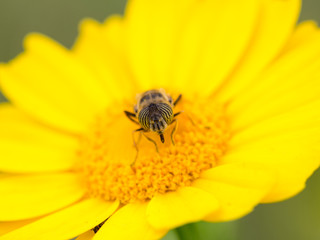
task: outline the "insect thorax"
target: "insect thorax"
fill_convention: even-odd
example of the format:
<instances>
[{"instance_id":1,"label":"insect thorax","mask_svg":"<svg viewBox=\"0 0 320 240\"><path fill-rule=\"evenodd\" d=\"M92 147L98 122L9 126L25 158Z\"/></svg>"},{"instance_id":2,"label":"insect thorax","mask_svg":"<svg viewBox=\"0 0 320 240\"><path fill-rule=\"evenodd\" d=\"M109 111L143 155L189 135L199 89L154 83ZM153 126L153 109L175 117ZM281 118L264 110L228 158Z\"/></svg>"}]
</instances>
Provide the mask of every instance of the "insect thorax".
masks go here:
<instances>
[{"instance_id":1,"label":"insect thorax","mask_svg":"<svg viewBox=\"0 0 320 240\"><path fill-rule=\"evenodd\" d=\"M163 89L159 89L161 90L150 90L138 95L137 96L137 103L135 107L135 113L137 113L141 111L143 109L147 107L151 104L153 103L155 104L162 103L166 103L172 107L173 107L172 102L173 102L171 96L167 95Z\"/></svg>"}]
</instances>

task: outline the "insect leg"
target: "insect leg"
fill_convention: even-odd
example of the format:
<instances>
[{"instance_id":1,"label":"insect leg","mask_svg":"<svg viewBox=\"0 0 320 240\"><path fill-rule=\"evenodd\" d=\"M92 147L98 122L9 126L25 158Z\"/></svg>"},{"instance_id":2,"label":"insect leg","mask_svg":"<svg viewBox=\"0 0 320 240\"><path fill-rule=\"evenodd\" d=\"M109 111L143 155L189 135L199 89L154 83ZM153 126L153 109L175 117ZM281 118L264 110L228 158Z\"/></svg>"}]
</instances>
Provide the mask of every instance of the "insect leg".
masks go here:
<instances>
[{"instance_id":1,"label":"insect leg","mask_svg":"<svg viewBox=\"0 0 320 240\"><path fill-rule=\"evenodd\" d=\"M173 106L177 105L177 104L180 100L182 96L181 93L175 101L174 100Z\"/></svg>"},{"instance_id":2,"label":"insect leg","mask_svg":"<svg viewBox=\"0 0 320 240\"><path fill-rule=\"evenodd\" d=\"M196 126L196 125L190 116L191 115L189 115L183 111L181 111L176 113L172 116L175 117L181 114L182 113L184 113L190 121L192 124L192 125Z\"/></svg>"},{"instance_id":3,"label":"insect leg","mask_svg":"<svg viewBox=\"0 0 320 240\"><path fill-rule=\"evenodd\" d=\"M138 142L140 142L141 136L142 131L144 131L144 128L140 128L135 130L132 132L132 137L134 146L136 149L136 155L134 160L131 164L132 167L135 163L138 157L139 150L138 147L137 142L135 140L134 135L136 132L140 132L140 133L139 137Z\"/></svg>"},{"instance_id":4,"label":"insect leg","mask_svg":"<svg viewBox=\"0 0 320 240\"><path fill-rule=\"evenodd\" d=\"M136 115L133 113L126 111L124 111L124 112L129 119L130 120L135 123L139 125L140 125L138 121L136 119Z\"/></svg>"},{"instance_id":5,"label":"insect leg","mask_svg":"<svg viewBox=\"0 0 320 240\"><path fill-rule=\"evenodd\" d=\"M136 132L140 132L141 133L139 137L138 142L140 142L141 138L141 134L149 141L153 143L155 146L157 153L159 153L159 150L156 142L152 139L144 134L145 133L142 133L147 131L143 128L139 128L139 129L134 130L132 133L133 142L137 152L136 156L134 160L131 164L131 166L135 166L134 165L138 157L138 155L139 151L137 142L135 140L134 135Z\"/></svg>"},{"instance_id":6,"label":"insect leg","mask_svg":"<svg viewBox=\"0 0 320 240\"><path fill-rule=\"evenodd\" d=\"M142 133L144 136L145 138L146 136L146 139L153 143L155 146L157 153L159 153L158 147L156 142L154 140Z\"/></svg>"},{"instance_id":7,"label":"insect leg","mask_svg":"<svg viewBox=\"0 0 320 240\"><path fill-rule=\"evenodd\" d=\"M175 117L184 112L185 111L181 111L176 113L172 116Z\"/></svg>"},{"instance_id":8,"label":"insect leg","mask_svg":"<svg viewBox=\"0 0 320 240\"><path fill-rule=\"evenodd\" d=\"M134 136L135 133L138 132L144 131L144 128L140 128L135 130L132 132L132 137L134 145L137 151L138 151L138 148L137 143L140 142L141 137L141 133L138 140L136 143Z\"/></svg>"},{"instance_id":9,"label":"insect leg","mask_svg":"<svg viewBox=\"0 0 320 240\"><path fill-rule=\"evenodd\" d=\"M171 135L171 140L173 145L175 145L174 136L174 134L177 128L178 121L176 119L172 119L174 120L170 123L172 124L175 123L175 124L172 130Z\"/></svg>"}]
</instances>

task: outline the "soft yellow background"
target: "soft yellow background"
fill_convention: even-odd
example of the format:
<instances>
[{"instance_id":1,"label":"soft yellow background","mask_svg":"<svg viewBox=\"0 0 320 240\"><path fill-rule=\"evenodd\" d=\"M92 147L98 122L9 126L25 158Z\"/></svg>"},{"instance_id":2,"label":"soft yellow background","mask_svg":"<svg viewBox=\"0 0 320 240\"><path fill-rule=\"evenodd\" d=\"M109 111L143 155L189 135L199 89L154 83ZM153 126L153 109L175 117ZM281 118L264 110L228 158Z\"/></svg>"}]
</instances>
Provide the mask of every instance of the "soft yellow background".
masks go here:
<instances>
[{"instance_id":1,"label":"soft yellow background","mask_svg":"<svg viewBox=\"0 0 320 240\"><path fill-rule=\"evenodd\" d=\"M320 170L308 181L306 190L297 196L289 200L275 204L259 205L253 213L239 220L228 223L210 224L202 223L185 226L169 234L166 239L176 239L176 232L185 239L211 239L222 240L226 239L231 240L275 240L279 239L284 240L288 239L293 240L320 240ZM122 13L125 5L125 0L35 0L0 0L0 62L7 61L15 57L18 53L22 51L22 42L23 38L27 33L36 31L43 33L55 39L67 47L71 46L77 34L79 21L87 16L101 21L107 16L114 13ZM320 22L320 0L304 0L300 20L313 19ZM0 94L0 102L5 100Z\"/></svg>"}]
</instances>

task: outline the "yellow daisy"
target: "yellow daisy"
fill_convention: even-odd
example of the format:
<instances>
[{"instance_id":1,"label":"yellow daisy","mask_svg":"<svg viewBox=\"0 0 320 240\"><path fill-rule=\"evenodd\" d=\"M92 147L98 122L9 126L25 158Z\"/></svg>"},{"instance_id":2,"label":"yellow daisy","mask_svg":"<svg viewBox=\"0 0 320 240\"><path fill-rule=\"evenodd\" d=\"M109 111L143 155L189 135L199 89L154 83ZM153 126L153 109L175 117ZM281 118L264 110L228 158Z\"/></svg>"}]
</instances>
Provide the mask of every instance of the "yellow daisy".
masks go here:
<instances>
[{"instance_id":1,"label":"yellow daisy","mask_svg":"<svg viewBox=\"0 0 320 240\"><path fill-rule=\"evenodd\" d=\"M182 0L171 1L130 0L123 18L115 15L102 24L89 19L82 22L80 35L71 51L44 36L34 34L25 38L25 52L9 63L0 66L0 88L12 103L0 105L0 151L2 155L0 162L0 240L30 239L63 240L81 235L77 239L160 239L168 230L187 223L203 220L212 222L236 219L250 212L257 204L279 201L293 196L304 188L306 180L319 165L320 119L320 78L320 33L314 22L306 22L295 27L301 4L299 0L226 0ZM138 155L132 139L132 132L140 127L125 116L124 111L134 112L135 96L151 89L163 89L175 100L182 94L180 102L173 108L174 112L184 111L177 118L178 124L174 137L175 145L170 140L174 125L167 127L162 144L157 133L147 132L137 141L138 135L134 135L138 150ZM159 147L158 153L152 140Z\"/></svg>"}]
</instances>

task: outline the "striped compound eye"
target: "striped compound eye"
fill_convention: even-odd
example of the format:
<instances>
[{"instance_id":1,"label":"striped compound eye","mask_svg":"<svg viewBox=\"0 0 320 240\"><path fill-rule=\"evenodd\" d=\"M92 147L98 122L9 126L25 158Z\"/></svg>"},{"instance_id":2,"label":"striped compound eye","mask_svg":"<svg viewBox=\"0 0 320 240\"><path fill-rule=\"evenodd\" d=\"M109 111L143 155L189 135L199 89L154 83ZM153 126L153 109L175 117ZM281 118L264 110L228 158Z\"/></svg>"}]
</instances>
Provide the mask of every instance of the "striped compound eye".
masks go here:
<instances>
[{"instance_id":1,"label":"striped compound eye","mask_svg":"<svg viewBox=\"0 0 320 240\"><path fill-rule=\"evenodd\" d=\"M138 120L140 124L145 130L149 130L150 128L150 117L149 108L147 107L143 109L142 109L139 114L138 116Z\"/></svg>"},{"instance_id":2,"label":"striped compound eye","mask_svg":"<svg viewBox=\"0 0 320 240\"><path fill-rule=\"evenodd\" d=\"M154 131L158 129L159 132L159 130L163 130L165 129L167 125L171 123L173 119L173 111L169 104L163 103L159 103L157 104L152 104L148 107L145 108L140 111L138 118L139 122L144 129ZM157 127L152 127L150 126L150 122L155 122L153 121L160 122L155 124L160 124L164 119L165 123L166 124L163 123ZM155 115L155 108L157 112ZM160 118L157 116L160 116L161 114ZM163 120L161 118L162 116Z\"/></svg>"},{"instance_id":3,"label":"striped compound eye","mask_svg":"<svg viewBox=\"0 0 320 240\"><path fill-rule=\"evenodd\" d=\"M169 124L170 124L173 118L173 112L172 107L165 103L160 103L158 104L157 105L158 109L161 115L168 125Z\"/></svg>"}]
</instances>

